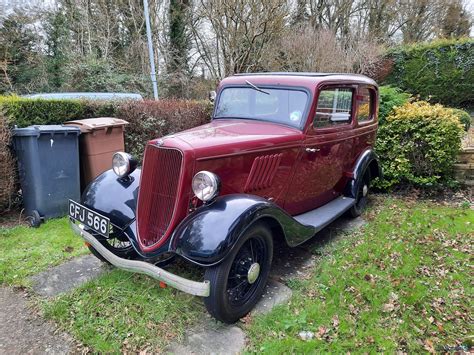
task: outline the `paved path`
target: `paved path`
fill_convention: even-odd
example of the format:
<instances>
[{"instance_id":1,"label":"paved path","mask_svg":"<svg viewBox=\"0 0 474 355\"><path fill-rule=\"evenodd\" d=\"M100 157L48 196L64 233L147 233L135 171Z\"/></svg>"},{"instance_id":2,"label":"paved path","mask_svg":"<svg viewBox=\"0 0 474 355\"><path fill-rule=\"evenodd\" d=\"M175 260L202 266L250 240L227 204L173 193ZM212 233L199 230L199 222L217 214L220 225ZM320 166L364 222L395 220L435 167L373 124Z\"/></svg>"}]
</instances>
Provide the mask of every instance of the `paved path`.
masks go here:
<instances>
[{"instance_id":1,"label":"paved path","mask_svg":"<svg viewBox=\"0 0 474 355\"><path fill-rule=\"evenodd\" d=\"M21 292L15 292L8 288L4 287L0 287L0 354L62 354L70 352L74 349L74 342L72 338L66 334L58 331L54 325L41 318L32 310L28 306L26 296Z\"/></svg>"},{"instance_id":2,"label":"paved path","mask_svg":"<svg viewBox=\"0 0 474 355\"><path fill-rule=\"evenodd\" d=\"M31 278L32 281L33 291L41 296L52 297L71 290L98 276L107 270L107 266L95 257L92 255L87 255L73 259L65 263L47 270L36 275Z\"/></svg>"}]
</instances>

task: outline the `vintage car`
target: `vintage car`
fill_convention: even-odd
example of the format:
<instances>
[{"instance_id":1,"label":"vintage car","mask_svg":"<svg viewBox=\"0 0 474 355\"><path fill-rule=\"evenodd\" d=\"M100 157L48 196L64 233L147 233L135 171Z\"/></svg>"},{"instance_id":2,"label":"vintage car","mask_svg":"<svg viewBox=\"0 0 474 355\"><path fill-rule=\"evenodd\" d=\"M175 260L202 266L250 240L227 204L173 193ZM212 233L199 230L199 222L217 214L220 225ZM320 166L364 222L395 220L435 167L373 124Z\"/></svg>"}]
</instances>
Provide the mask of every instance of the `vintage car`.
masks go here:
<instances>
[{"instance_id":1,"label":"vintage car","mask_svg":"<svg viewBox=\"0 0 474 355\"><path fill-rule=\"evenodd\" d=\"M375 81L360 75L313 73L253 73L235 75L222 80L217 90L211 123L153 140L147 144L141 169L137 169L137 161L127 153L119 152L114 155L112 169L103 173L87 187L80 202L70 201L69 210L72 229L83 237L93 254L104 261L131 272L143 273L185 292L203 297L207 309L216 319L228 323L235 322L253 308L263 293L271 268L274 239L281 238L292 248L306 241L344 212L357 217L366 204L370 181L381 174L373 147L377 132L378 89ZM205 269L203 282L189 280L162 268L177 256Z\"/></svg>"}]
</instances>

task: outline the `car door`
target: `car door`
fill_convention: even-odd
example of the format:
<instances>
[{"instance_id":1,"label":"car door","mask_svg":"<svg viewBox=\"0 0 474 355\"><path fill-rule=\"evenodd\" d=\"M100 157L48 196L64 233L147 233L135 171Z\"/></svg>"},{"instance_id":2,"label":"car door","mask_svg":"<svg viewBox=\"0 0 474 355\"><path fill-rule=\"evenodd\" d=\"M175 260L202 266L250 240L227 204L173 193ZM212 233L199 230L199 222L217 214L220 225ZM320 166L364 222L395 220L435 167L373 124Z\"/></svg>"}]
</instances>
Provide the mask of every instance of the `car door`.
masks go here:
<instances>
[{"instance_id":1,"label":"car door","mask_svg":"<svg viewBox=\"0 0 474 355\"><path fill-rule=\"evenodd\" d=\"M301 154L295 168L295 174L286 201L285 208L293 215L303 213L323 205L336 197L341 193L345 179L344 173L351 163L353 139L350 134L354 126L355 99L357 86L350 84L343 85L339 84L332 84L321 87L318 94L316 109L310 123L307 127Z\"/></svg>"}]
</instances>

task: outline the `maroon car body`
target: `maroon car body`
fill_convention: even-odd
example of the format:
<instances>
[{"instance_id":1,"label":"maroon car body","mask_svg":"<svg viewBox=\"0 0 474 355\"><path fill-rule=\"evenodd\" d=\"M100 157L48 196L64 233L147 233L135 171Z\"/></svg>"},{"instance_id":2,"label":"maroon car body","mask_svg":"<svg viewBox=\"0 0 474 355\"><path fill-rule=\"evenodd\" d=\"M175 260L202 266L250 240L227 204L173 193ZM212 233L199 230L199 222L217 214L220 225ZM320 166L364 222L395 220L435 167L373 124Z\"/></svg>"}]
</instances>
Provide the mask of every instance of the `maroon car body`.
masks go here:
<instances>
[{"instance_id":1,"label":"maroon car body","mask_svg":"<svg viewBox=\"0 0 474 355\"><path fill-rule=\"evenodd\" d=\"M345 211L350 211L354 215L359 214L365 201L370 180L380 175L377 159L372 150L377 132L378 89L375 81L360 75L305 73L258 73L233 76L222 80L217 90L216 103L211 123L150 141L146 148L142 168L119 178L111 171L105 173L89 186L82 199L83 206L110 219L112 233L106 236L86 227L109 251L122 258L157 264L160 256L179 255L192 262L216 270L207 280L211 283L208 309L217 318L228 322L233 321L255 303L254 297L232 313L213 292L213 281L232 257L237 259L236 248L246 248L238 242L249 232L249 226L267 228L270 235L281 234L291 247L300 244ZM218 179L218 196L209 201L201 202L193 191L193 178L200 172L207 172ZM257 284L248 280L264 278L263 264L254 261L246 271L249 286ZM261 242L262 256L271 252L272 246L265 236L255 241ZM110 241L114 238L129 244L128 249L112 248ZM216 302L226 309L212 309Z\"/></svg>"}]
</instances>

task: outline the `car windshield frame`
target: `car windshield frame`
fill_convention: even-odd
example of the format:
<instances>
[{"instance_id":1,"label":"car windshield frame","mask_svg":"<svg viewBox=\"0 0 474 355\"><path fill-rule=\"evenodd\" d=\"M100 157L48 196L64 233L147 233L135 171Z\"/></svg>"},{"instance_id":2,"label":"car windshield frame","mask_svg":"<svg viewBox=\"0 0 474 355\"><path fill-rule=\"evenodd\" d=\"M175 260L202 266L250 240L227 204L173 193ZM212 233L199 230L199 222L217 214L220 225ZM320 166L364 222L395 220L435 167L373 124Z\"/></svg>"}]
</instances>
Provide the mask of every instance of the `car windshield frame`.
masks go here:
<instances>
[{"instance_id":1,"label":"car windshield frame","mask_svg":"<svg viewBox=\"0 0 474 355\"><path fill-rule=\"evenodd\" d=\"M307 99L305 105L299 124L287 124L282 122L265 119L261 119L257 117L233 116L216 116L218 107L221 97L222 93L227 89L232 88L240 88L258 91L254 89L248 84L229 84L221 87L216 98L214 107L213 111L212 120L225 119L236 119L256 121L282 125L284 126L298 129L302 131L306 123L312 99L311 91L307 87L299 86L270 85L265 85L252 82L254 84L260 89L265 90L278 90L297 91L306 93Z\"/></svg>"}]
</instances>

